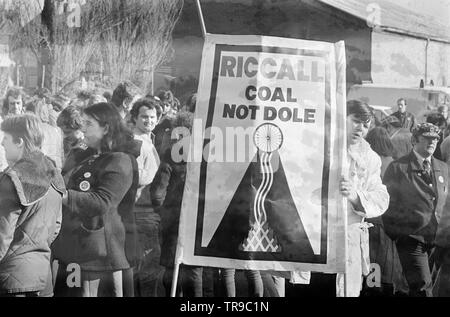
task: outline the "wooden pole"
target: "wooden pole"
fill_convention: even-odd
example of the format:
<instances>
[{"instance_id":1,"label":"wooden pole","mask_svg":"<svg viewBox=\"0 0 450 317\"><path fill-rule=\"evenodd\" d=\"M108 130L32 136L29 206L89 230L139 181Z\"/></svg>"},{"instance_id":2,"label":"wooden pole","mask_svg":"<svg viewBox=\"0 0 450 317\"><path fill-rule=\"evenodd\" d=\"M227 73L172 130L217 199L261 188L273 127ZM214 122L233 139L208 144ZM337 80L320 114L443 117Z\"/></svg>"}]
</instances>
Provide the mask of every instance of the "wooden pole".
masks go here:
<instances>
[{"instance_id":1,"label":"wooden pole","mask_svg":"<svg viewBox=\"0 0 450 317\"><path fill-rule=\"evenodd\" d=\"M200 2L200 0L196 0L196 4L199 17L202 31L203 37L204 38L206 38L206 35L207 33L204 18Z\"/></svg>"},{"instance_id":2,"label":"wooden pole","mask_svg":"<svg viewBox=\"0 0 450 317\"><path fill-rule=\"evenodd\" d=\"M44 65L42 65L42 72L41 87L43 89L45 85L46 68L46 66Z\"/></svg>"},{"instance_id":3,"label":"wooden pole","mask_svg":"<svg viewBox=\"0 0 450 317\"><path fill-rule=\"evenodd\" d=\"M154 86L155 76L155 68L153 65L151 73L152 82L151 85L151 93L153 97L154 95L154 90L155 84Z\"/></svg>"},{"instance_id":4,"label":"wooden pole","mask_svg":"<svg viewBox=\"0 0 450 317\"><path fill-rule=\"evenodd\" d=\"M173 278L171 288L171 297L176 297L176 292L178 279L180 266L180 260L179 262L177 258L173 274Z\"/></svg>"},{"instance_id":5,"label":"wooden pole","mask_svg":"<svg viewBox=\"0 0 450 317\"><path fill-rule=\"evenodd\" d=\"M17 64L16 69L16 86L20 86L20 66L21 65Z\"/></svg>"}]
</instances>

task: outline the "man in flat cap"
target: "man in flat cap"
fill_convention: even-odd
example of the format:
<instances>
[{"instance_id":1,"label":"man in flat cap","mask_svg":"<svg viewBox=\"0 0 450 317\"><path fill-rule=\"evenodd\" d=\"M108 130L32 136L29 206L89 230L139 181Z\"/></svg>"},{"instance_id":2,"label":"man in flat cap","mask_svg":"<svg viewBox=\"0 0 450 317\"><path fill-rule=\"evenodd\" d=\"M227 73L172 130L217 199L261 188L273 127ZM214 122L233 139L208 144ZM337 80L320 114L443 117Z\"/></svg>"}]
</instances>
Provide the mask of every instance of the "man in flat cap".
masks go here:
<instances>
[{"instance_id":1,"label":"man in flat cap","mask_svg":"<svg viewBox=\"0 0 450 317\"><path fill-rule=\"evenodd\" d=\"M429 256L435 244L435 237L438 224L444 213L448 213L443 208L446 200L448 188L448 169L445 163L434 158L433 153L435 152L440 135L440 128L427 122L416 126L412 132L412 138L413 150L407 155L391 163L384 176L384 182L390 195L390 202L388 210L382 217L386 233L395 241L403 270L410 289L409 296L432 296L432 282L429 264Z\"/></svg>"}]
</instances>

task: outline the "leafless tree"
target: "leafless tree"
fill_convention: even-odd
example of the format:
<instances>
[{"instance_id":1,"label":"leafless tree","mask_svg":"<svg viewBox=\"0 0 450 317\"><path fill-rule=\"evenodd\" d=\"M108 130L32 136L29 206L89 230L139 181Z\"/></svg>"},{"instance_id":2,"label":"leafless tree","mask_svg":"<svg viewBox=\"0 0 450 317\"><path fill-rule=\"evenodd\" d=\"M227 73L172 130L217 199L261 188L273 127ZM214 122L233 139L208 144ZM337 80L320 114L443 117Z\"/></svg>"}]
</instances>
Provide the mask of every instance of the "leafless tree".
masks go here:
<instances>
[{"instance_id":1,"label":"leafless tree","mask_svg":"<svg viewBox=\"0 0 450 317\"><path fill-rule=\"evenodd\" d=\"M112 87L123 81L131 81L143 89L147 88L151 81L152 71L170 55L172 31L180 15L184 0L80 0L83 4L79 19L81 23L74 27L67 24L67 15L59 13L58 0L45 0L45 10L47 14L38 16L24 26L17 23L18 19L11 19L17 22L13 38L13 49L24 47L32 53L40 63L50 58L52 83L52 92L60 91L78 79L89 61L100 61L102 71L106 73ZM22 12L18 5L15 14ZM43 0L33 0L39 2Z\"/></svg>"},{"instance_id":2,"label":"leafless tree","mask_svg":"<svg viewBox=\"0 0 450 317\"><path fill-rule=\"evenodd\" d=\"M155 0L151 1L141 0L115 1L101 0L105 16L112 16L114 20L107 24L111 26L102 33L101 42L103 60L111 82L115 85L124 80L128 80L134 83L142 89L147 90L152 78L152 72L170 56L172 44L171 35L181 11L183 0ZM117 15L109 15L108 12L117 12Z\"/></svg>"}]
</instances>

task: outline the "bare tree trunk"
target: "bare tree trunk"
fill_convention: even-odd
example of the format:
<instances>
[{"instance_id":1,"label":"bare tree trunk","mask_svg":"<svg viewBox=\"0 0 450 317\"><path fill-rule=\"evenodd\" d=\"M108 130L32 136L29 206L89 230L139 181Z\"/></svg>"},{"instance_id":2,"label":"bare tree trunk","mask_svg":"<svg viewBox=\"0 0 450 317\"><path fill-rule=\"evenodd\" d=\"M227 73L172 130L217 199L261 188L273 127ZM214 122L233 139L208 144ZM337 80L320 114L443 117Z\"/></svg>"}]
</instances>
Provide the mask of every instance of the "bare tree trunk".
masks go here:
<instances>
[{"instance_id":1,"label":"bare tree trunk","mask_svg":"<svg viewBox=\"0 0 450 317\"><path fill-rule=\"evenodd\" d=\"M111 88L123 81L130 81L143 89L148 89L152 79L152 71L170 56L172 44L171 35L175 25L180 15L184 0L87 0L81 11L81 23L79 27L69 27L67 21L67 15L61 14L56 6L58 0L45 0L44 9L40 17L23 27L18 27L14 39L14 48L25 47L33 53L41 65L47 58L42 53L46 47L51 63L46 68L47 73L51 73L51 89L53 93L62 90L70 83L77 80L86 67L87 63L101 57L101 64L107 74ZM49 85L49 79L45 83Z\"/></svg>"}]
</instances>

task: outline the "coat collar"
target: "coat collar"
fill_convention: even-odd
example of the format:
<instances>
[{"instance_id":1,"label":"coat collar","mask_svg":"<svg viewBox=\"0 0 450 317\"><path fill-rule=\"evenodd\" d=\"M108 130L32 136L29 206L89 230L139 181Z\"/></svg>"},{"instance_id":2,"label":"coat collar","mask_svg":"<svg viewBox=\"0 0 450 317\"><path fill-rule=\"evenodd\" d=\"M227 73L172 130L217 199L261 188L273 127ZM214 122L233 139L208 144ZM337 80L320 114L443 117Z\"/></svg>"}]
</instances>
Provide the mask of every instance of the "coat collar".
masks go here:
<instances>
[{"instance_id":1,"label":"coat collar","mask_svg":"<svg viewBox=\"0 0 450 317\"><path fill-rule=\"evenodd\" d=\"M54 162L40 152L33 152L27 157L20 160L13 166L7 169L5 172L11 179L16 189L20 202L24 206L30 206L34 204L45 196L50 188L50 186L62 194L65 192L64 180L56 168Z\"/></svg>"},{"instance_id":2,"label":"coat collar","mask_svg":"<svg viewBox=\"0 0 450 317\"><path fill-rule=\"evenodd\" d=\"M411 169L414 171L421 171L423 170L423 166L419 163L418 159L414 151L411 151L409 155L409 160ZM431 157L431 165L434 172L440 172L441 170L441 168L434 157Z\"/></svg>"}]
</instances>

